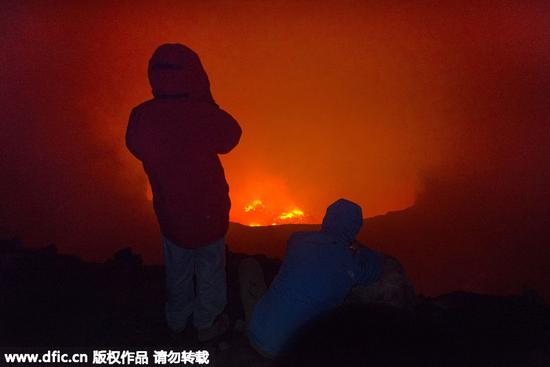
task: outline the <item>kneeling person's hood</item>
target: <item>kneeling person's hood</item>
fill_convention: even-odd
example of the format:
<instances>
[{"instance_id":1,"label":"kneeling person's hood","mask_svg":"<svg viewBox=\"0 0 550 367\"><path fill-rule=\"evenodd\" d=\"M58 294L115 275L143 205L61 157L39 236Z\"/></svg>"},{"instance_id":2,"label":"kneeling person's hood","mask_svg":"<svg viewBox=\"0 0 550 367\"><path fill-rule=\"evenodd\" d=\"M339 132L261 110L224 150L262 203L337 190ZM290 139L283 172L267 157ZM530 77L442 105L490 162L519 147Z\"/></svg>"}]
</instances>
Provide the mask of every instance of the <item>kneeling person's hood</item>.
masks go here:
<instances>
[{"instance_id":1,"label":"kneeling person's hood","mask_svg":"<svg viewBox=\"0 0 550 367\"><path fill-rule=\"evenodd\" d=\"M354 241L362 225L362 211L360 206L346 199L339 199L328 207L322 223L321 231L329 234L339 240L343 241L343 245L348 245Z\"/></svg>"}]
</instances>

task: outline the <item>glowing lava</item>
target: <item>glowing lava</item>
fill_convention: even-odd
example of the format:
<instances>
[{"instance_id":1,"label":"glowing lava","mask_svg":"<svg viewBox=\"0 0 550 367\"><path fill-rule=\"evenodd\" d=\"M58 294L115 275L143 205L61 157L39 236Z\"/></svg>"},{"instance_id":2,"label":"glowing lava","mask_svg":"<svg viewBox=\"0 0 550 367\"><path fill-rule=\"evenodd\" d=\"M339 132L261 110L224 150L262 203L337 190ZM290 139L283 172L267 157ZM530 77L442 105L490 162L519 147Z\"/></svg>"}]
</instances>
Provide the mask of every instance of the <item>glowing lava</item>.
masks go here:
<instances>
[{"instance_id":1,"label":"glowing lava","mask_svg":"<svg viewBox=\"0 0 550 367\"><path fill-rule=\"evenodd\" d=\"M267 207L261 199L256 199L244 207L244 211L247 215L250 221L248 225L252 227L263 226L272 226L281 224L300 223L304 218L304 212L300 209L295 207L293 210L283 212L279 214L274 210Z\"/></svg>"},{"instance_id":2,"label":"glowing lava","mask_svg":"<svg viewBox=\"0 0 550 367\"><path fill-rule=\"evenodd\" d=\"M299 218L304 216L304 212L302 210L298 209L294 209L291 211L282 213L279 217L279 219L284 220L295 218Z\"/></svg>"},{"instance_id":3,"label":"glowing lava","mask_svg":"<svg viewBox=\"0 0 550 367\"><path fill-rule=\"evenodd\" d=\"M255 200L254 200L248 205L244 208L245 212L247 212L256 211L256 210L265 208L264 204L263 204L262 200L257 199Z\"/></svg>"}]
</instances>

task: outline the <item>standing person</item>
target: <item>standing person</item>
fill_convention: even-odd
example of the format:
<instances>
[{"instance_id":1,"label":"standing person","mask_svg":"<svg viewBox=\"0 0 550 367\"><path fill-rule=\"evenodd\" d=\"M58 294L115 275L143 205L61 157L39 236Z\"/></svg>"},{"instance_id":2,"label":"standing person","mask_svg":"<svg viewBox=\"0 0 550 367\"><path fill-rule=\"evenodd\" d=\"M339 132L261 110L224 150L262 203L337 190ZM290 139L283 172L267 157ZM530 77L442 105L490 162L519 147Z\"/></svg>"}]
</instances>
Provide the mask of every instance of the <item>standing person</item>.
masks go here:
<instances>
[{"instance_id":1,"label":"standing person","mask_svg":"<svg viewBox=\"0 0 550 367\"><path fill-rule=\"evenodd\" d=\"M153 204L162 235L166 274L167 296L165 311L166 320L170 329L177 333L184 330L191 315L200 340L204 341L217 337L228 328L229 321L223 312L227 302L224 237L228 229L230 204L228 184L218 155L228 153L238 144L242 130L234 118L218 107L211 95L209 81L197 54L187 47L180 44L162 44L153 54L148 65L148 76L154 98L139 105L132 110L126 134L126 144L131 153L142 162L153 192ZM196 277L196 288L192 281Z\"/></svg>"}]
</instances>

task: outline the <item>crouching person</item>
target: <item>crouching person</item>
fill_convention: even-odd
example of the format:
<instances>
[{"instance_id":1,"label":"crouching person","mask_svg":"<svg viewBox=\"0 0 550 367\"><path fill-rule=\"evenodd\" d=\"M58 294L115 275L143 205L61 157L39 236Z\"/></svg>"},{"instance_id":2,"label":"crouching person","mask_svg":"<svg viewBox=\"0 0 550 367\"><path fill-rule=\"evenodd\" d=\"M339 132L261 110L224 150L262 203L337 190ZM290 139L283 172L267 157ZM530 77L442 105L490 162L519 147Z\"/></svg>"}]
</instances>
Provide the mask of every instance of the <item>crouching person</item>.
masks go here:
<instances>
[{"instance_id":1,"label":"crouching person","mask_svg":"<svg viewBox=\"0 0 550 367\"><path fill-rule=\"evenodd\" d=\"M355 286L361 285L366 286L379 280L382 272L381 255L365 247L357 248L352 246L362 225L362 210L357 204L341 198L327 208L320 232L297 232L290 237L282 265L275 279L267 290L259 264L249 258L242 262L239 270L243 303L248 324L248 336L253 347L265 357L272 358L280 356L290 345L295 334L308 323L343 304L351 289Z\"/></svg>"}]
</instances>

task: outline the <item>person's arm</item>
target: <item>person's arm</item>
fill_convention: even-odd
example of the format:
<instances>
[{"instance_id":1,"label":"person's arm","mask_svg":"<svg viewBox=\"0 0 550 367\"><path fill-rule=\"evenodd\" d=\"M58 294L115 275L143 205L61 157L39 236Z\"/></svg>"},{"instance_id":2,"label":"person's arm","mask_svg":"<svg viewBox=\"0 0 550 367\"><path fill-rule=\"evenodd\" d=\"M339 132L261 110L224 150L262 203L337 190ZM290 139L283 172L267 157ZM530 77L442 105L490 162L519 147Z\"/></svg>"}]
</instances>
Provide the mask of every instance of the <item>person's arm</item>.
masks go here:
<instances>
[{"instance_id":1,"label":"person's arm","mask_svg":"<svg viewBox=\"0 0 550 367\"><path fill-rule=\"evenodd\" d=\"M356 240L350 248L354 254L353 256L354 266L354 286L365 286L380 280L383 271L382 266L383 259L381 254L372 250L365 246L360 244Z\"/></svg>"},{"instance_id":2,"label":"person's arm","mask_svg":"<svg viewBox=\"0 0 550 367\"><path fill-rule=\"evenodd\" d=\"M138 113L135 107L131 112L128 124L125 138L127 147L130 152L139 159L141 160L141 155L138 148L137 136Z\"/></svg>"},{"instance_id":3,"label":"person's arm","mask_svg":"<svg viewBox=\"0 0 550 367\"><path fill-rule=\"evenodd\" d=\"M413 310L416 303L416 297L414 287L408 278L404 269L398 260L388 254L378 253L380 259L381 269L380 279L371 284L356 284L353 289L349 298L352 302L367 303L380 303L408 310Z\"/></svg>"},{"instance_id":4,"label":"person's arm","mask_svg":"<svg viewBox=\"0 0 550 367\"><path fill-rule=\"evenodd\" d=\"M214 105L210 105L208 109L208 113L206 117L208 128L208 138L214 151L219 154L225 154L231 151L238 143L241 137L242 131L237 121L228 113Z\"/></svg>"}]
</instances>

